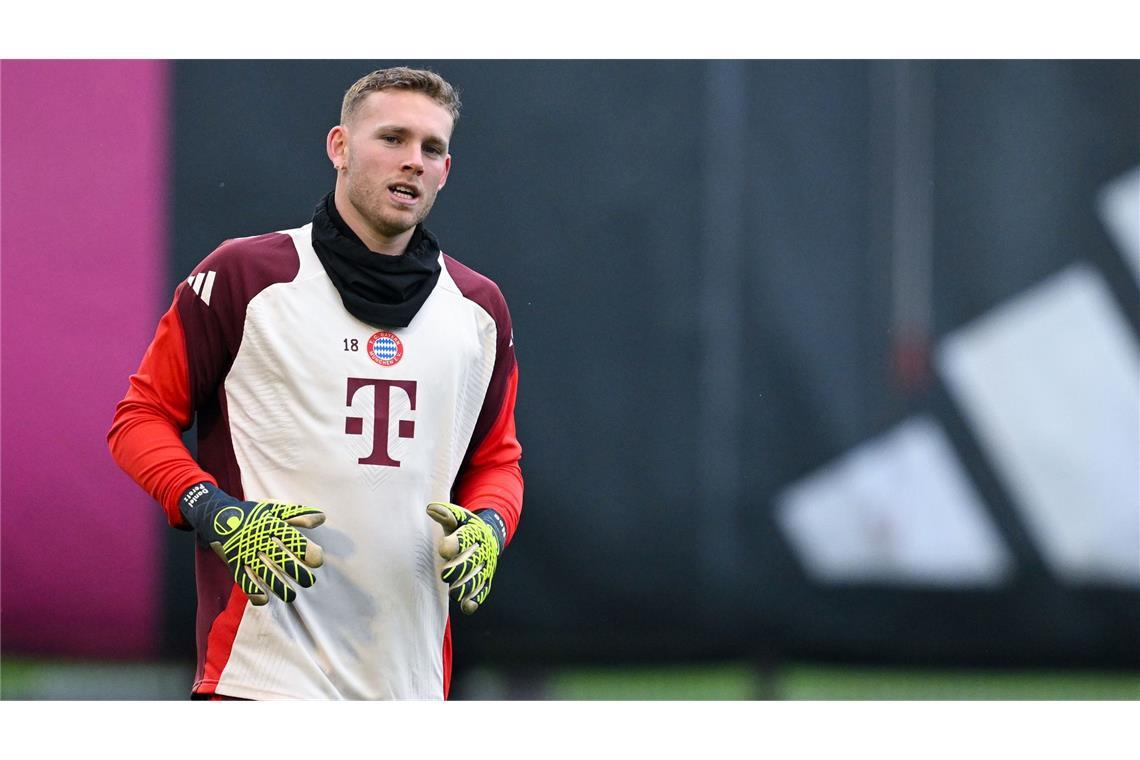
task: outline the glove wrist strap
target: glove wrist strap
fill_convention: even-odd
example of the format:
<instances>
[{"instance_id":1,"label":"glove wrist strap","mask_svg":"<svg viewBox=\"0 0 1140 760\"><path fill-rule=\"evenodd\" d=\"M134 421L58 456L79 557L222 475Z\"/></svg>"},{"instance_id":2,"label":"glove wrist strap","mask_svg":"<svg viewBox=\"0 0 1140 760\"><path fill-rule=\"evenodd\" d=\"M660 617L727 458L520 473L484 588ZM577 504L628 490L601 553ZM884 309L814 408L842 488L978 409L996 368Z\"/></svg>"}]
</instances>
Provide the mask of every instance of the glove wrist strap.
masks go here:
<instances>
[{"instance_id":1,"label":"glove wrist strap","mask_svg":"<svg viewBox=\"0 0 1140 760\"><path fill-rule=\"evenodd\" d=\"M487 508L478 510L473 513L490 526L494 534L498 544L499 553L504 549L506 537L506 527L505 522L499 513L493 509Z\"/></svg>"},{"instance_id":2,"label":"glove wrist strap","mask_svg":"<svg viewBox=\"0 0 1140 760\"><path fill-rule=\"evenodd\" d=\"M234 500L225 497L224 492L208 481L203 481L192 486L180 497L179 504L180 512L189 524L197 530L212 515L220 501L230 502Z\"/></svg>"}]
</instances>

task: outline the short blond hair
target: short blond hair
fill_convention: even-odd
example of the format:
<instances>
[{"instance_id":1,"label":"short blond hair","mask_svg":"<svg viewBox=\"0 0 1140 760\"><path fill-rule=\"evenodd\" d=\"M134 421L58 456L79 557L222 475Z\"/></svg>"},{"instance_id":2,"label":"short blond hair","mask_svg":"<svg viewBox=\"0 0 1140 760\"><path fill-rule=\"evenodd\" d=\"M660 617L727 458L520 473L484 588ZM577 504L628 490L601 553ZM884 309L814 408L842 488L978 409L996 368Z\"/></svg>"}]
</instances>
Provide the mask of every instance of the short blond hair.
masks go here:
<instances>
[{"instance_id":1,"label":"short blond hair","mask_svg":"<svg viewBox=\"0 0 1140 760\"><path fill-rule=\"evenodd\" d=\"M405 67L395 67L374 71L358 79L347 91L342 101L341 116L341 124L347 123L363 101L369 94L389 89L397 89L423 93L448 110L452 118L453 126L458 122L461 104L458 93L452 85L435 72Z\"/></svg>"}]
</instances>

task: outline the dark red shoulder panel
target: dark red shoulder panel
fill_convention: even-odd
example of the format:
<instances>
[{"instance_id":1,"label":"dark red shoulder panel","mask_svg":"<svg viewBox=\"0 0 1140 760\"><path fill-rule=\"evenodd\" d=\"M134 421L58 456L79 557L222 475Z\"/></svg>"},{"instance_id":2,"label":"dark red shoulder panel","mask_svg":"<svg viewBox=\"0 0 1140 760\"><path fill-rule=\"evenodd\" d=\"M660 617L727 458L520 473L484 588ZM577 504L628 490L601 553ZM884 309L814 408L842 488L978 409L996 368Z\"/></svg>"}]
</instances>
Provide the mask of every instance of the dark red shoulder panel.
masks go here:
<instances>
[{"instance_id":1,"label":"dark red shoulder panel","mask_svg":"<svg viewBox=\"0 0 1140 760\"><path fill-rule=\"evenodd\" d=\"M516 362L511 321L506 301L497 285L491 280L450 257L445 255L447 270L464 296L478 304L492 316L497 326L497 340L495 364L483 407L475 427L467 457L476 449L496 421L506 394L508 381Z\"/></svg>"},{"instance_id":2,"label":"dark red shoulder panel","mask_svg":"<svg viewBox=\"0 0 1140 760\"><path fill-rule=\"evenodd\" d=\"M226 241L200 263L191 273L190 280L179 285L176 301L186 337L190 371L191 398L196 406L211 397L227 372L240 346L248 303L259 293L272 284L292 281L299 271L299 258L291 237L280 232L260 236Z\"/></svg>"}]
</instances>

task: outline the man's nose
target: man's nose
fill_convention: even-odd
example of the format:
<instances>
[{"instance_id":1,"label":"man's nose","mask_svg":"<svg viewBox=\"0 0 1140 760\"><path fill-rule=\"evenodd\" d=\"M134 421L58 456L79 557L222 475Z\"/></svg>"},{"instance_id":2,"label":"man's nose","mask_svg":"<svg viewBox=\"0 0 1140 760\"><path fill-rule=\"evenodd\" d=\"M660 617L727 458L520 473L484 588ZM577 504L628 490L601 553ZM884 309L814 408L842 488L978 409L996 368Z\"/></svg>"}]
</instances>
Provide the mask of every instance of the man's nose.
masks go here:
<instances>
[{"instance_id":1,"label":"man's nose","mask_svg":"<svg viewBox=\"0 0 1140 760\"><path fill-rule=\"evenodd\" d=\"M422 151L417 147L411 147L405 158L403 169L414 173L418 176L423 174L424 170Z\"/></svg>"}]
</instances>

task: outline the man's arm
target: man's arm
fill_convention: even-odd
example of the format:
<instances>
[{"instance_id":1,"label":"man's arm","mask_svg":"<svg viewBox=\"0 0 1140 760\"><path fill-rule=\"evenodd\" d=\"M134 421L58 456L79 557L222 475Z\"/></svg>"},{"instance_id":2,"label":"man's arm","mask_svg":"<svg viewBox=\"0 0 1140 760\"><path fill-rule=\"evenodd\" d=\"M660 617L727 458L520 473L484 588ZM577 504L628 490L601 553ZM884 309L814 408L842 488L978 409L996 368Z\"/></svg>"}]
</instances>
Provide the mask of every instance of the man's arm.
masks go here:
<instances>
[{"instance_id":1,"label":"man's arm","mask_svg":"<svg viewBox=\"0 0 1140 760\"><path fill-rule=\"evenodd\" d=\"M217 481L200 467L183 444L181 433L189 427L193 419L185 336L175 303L164 315L136 373L130 377L127 394L117 406L108 439L111 454L120 467L162 506L170 525L185 529L191 528L180 512L179 499L195 483L208 482L217 486Z\"/></svg>"},{"instance_id":2,"label":"man's arm","mask_svg":"<svg viewBox=\"0 0 1140 760\"><path fill-rule=\"evenodd\" d=\"M452 258L444 254L448 272L464 297L478 305L493 320L495 333L494 363L483 403L463 462L452 485L451 500L473 512L492 510L484 516L496 531L504 548L512 539L518 527L522 509L523 481L520 467L521 449L516 433L514 414L517 394L518 371L511 316L503 293L494 282Z\"/></svg>"},{"instance_id":3,"label":"man's arm","mask_svg":"<svg viewBox=\"0 0 1140 760\"><path fill-rule=\"evenodd\" d=\"M324 514L311 507L272 501L245 501L218 488L218 481L199 466L182 442L181 433L190 426L197 410L217 393L239 344L247 297L229 284L249 282L230 267L237 258L222 247L205 260L188 282L179 285L172 306L163 317L138 370L130 379L127 395L117 406L108 441L111 452L120 467L162 505L170 525L195 532L203 545L210 546L229 567L235 581L255 606L268 603L271 594L291 603L297 595L289 580L306 589L315 583L311 569L322 565L323 551L295 528L315 528L324 522ZM229 484L240 489L240 481Z\"/></svg>"},{"instance_id":4,"label":"man's arm","mask_svg":"<svg viewBox=\"0 0 1140 760\"><path fill-rule=\"evenodd\" d=\"M518 372L517 365L512 362L494 423L471 453L455 484L454 497L456 502L477 515L483 510L492 510L498 518L481 515L503 532L501 538L504 547L508 544L516 531L521 516L523 493L523 480L520 466L521 446L517 438L514 413L517 394Z\"/></svg>"},{"instance_id":5,"label":"man's arm","mask_svg":"<svg viewBox=\"0 0 1140 760\"><path fill-rule=\"evenodd\" d=\"M181 433L191 425L196 413L218 403L218 393L241 344L248 304L259 292L273 284L292 280L299 269L299 259L290 236L278 233L226 241L205 258L176 289L172 305L164 315L137 373L131 376L127 395L117 407L108 439L113 457L134 480L161 504L171 525L188 527L179 510L179 499L194 483L207 482L230 490L236 496L244 498L236 466L230 471L198 450L213 473L208 473L195 462L181 442Z\"/></svg>"}]
</instances>

